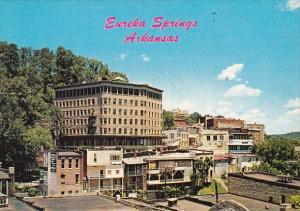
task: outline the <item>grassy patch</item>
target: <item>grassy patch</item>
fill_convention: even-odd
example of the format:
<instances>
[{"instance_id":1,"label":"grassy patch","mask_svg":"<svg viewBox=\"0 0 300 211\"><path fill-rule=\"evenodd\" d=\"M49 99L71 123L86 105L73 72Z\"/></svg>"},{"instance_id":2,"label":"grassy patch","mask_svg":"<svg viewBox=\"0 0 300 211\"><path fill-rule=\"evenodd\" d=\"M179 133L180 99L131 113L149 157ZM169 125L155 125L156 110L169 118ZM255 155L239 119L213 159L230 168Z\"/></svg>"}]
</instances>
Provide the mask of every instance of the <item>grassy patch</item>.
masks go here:
<instances>
[{"instance_id":1,"label":"grassy patch","mask_svg":"<svg viewBox=\"0 0 300 211\"><path fill-rule=\"evenodd\" d=\"M198 195L204 195L211 194L215 194L215 182L213 182L203 187L203 188L198 191ZM217 185L218 193L227 193L227 192L223 187L223 186L218 183Z\"/></svg>"}]
</instances>

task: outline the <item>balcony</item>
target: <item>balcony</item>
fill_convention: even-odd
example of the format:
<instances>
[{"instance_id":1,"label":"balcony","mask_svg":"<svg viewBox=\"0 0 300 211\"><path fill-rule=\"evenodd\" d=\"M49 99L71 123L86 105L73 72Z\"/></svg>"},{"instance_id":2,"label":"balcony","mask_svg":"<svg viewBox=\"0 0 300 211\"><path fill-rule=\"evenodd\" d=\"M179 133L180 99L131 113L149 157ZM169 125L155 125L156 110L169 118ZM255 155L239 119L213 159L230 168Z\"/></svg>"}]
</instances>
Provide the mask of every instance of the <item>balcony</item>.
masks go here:
<instances>
[{"instance_id":1,"label":"balcony","mask_svg":"<svg viewBox=\"0 0 300 211\"><path fill-rule=\"evenodd\" d=\"M104 179L105 177L105 175L104 174L94 173L88 173L87 177L88 175L88 178L93 179Z\"/></svg>"},{"instance_id":2,"label":"balcony","mask_svg":"<svg viewBox=\"0 0 300 211\"><path fill-rule=\"evenodd\" d=\"M107 185L105 186L95 187L91 187L90 190L90 192L102 191L113 190L120 190L124 187L121 185L113 185L111 186Z\"/></svg>"},{"instance_id":3,"label":"balcony","mask_svg":"<svg viewBox=\"0 0 300 211\"><path fill-rule=\"evenodd\" d=\"M142 170L139 170L135 171L128 171L126 172L126 176L142 176L143 175L143 171Z\"/></svg>"}]
</instances>

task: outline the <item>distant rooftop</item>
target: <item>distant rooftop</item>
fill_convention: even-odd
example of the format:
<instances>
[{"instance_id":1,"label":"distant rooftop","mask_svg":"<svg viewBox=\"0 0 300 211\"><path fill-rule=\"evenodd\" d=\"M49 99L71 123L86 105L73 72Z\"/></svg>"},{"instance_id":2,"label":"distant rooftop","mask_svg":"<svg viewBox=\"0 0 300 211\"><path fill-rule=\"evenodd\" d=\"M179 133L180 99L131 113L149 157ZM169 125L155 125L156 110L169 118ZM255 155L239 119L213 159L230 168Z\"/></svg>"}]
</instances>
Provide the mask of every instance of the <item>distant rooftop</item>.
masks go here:
<instances>
[{"instance_id":1,"label":"distant rooftop","mask_svg":"<svg viewBox=\"0 0 300 211\"><path fill-rule=\"evenodd\" d=\"M163 92L163 90L150 86L147 84L139 84L131 83L121 80L99 80L101 81L86 82L78 83L69 85L61 86L57 86L53 88L58 89L62 89L74 87L90 85L102 84L106 84L127 85L138 87L145 87L161 92ZM116 78L119 79L121 78Z\"/></svg>"}]
</instances>

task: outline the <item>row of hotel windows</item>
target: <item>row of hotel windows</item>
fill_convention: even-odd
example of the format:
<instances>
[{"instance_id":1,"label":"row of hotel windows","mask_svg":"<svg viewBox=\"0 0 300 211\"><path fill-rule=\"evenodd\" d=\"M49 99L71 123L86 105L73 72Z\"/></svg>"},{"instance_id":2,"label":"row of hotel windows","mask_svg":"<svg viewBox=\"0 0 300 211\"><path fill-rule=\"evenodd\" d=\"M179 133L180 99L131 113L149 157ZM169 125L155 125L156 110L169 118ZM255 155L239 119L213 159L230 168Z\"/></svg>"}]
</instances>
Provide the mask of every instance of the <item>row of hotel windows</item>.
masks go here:
<instances>
[{"instance_id":1,"label":"row of hotel windows","mask_svg":"<svg viewBox=\"0 0 300 211\"><path fill-rule=\"evenodd\" d=\"M137 110L118 109L118 115L128 115L133 116L131 115L138 116L140 113L140 116L147 116L148 113L148 117L157 118L161 117L162 119L162 113L148 111L146 110L140 110L140 112ZM116 115L117 113L117 109L104 108L100 108L100 114L109 114Z\"/></svg>"},{"instance_id":2,"label":"row of hotel windows","mask_svg":"<svg viewBox=\"0 0 300 211\"><path fill-rule=\"evenodd\" d=\"M162 94L153 92L147 90L141 89L135 89L118 87L104 86L96 86L98 87L85 88L68 90L58 91L56 91L56 98L73 97L90 95L94 95L100 93L107 93L123 95L143 96L144 96L155 99L162 99Z\"/></svg>"},{"instance_id":3,"label":"row of hotel windows","mask_svg":"<svg viewBox=\"0 0 300 211\"><path fill-rule=\"evenodd\" d=\"M145 110L140 110L140 113L138 110L120 109L102 108L100 108L100 114L124 115L137 116L140 114L140 116L147 116L151 118L162 118L162 113L157 112L153 112ZM70 110L62 111L64 117L78 116L82 116L91 115L94 113L94 109L83 109L81 110Z\"/></svg>"},{"instance_id":4,"label":"row of hotel windows","mask_svg":"<svg viewBox=\"0 0 300 211\"><path fill-rule=\"evenodd\" d=\"M115 98L101 98L100 100L100 104L107 105L111 104L114 105L125 105L136 106L147 107L157 109L162 109L162 105L160 104L147 101L140 100L140 104L139 106L139 101L137 100L118 99ZM129 104L128 102L129 100Z\"/></svg>"},{"instance_id":5,"label":"row of hotel windows","mask_svg":"<svg viewBox=\"0 0 300 211\"><path fill-rule=\"evenodd\" d=\"M118 118L120 119L114 118L100 118L100 123L103 124L122 124L127 125L127 124L131 125L135 124L134 125L138 126L138 119L124 119ZM162 122L156 121L152 121L144 119L140 119L140 125L148 125L153 127L162 126Z\"/></svg>"},{"instance_id":6,"label":"row of hotel windows","mask_svg":"<svg viewBox=\"0 0 300 211\"><path fill-rule=\"evenodd\" d=\"M114 98L100 98L100 104L103 105L111 105L109 104L116 105L125 105L136 106L147 107L155 109L162 109L162 105L160 104L141 100L139 105L139 101L137 100L118 99ZM96 103L95 99L93 98L89 99L75 100L71 100L56 102L56 106L60 107L61 108L78 107L79 106L88 106L95 105ZM129 104L128 102L129 100Z\"/></svg>"},{"instance_id":7,"label":"row of hotel windows","mask_svg":"<svg viewBox=\"0 0 300 211\"><path fill-rule=\"evenodd\" d=\"M61 108L71 107L82 106L86 106L95 105L95 99L93 98L89 98L91 99L74 100L69 100L57 102L55 103L56 105L57 106Z\"/></svg>"},{"instance_id":8,"label":"row of hotel windows","mask_svg":"<svg viewBox=\"0 0 300 211\"><path fill-rule=\"evenodd\" d=\"M102 134L119 134L124 135L122 134L129 135L138 135L138 131L140 131L140 135L158 135L162 133L162 130L145 129L129 128L99 128L99 133ZM83 134L87 134L88 130L87 128L78 128L76 129L62 129L62 132L67 135L74 135Z\"/></svg>"},{"instance_id":9,"label":"row of hotel windows","mask_svg":"<svg viewBox=\"0 0 300 211\"><path fill-rule=\"evenodd\" d=\"M141 126L142 125L154 127L161 126L162 128L162 122L158 121L153 121L144 119L140 119L140 122L138 119L134 119L110 118L100 118L100 124L115 124L134 125L138 126L138 124L139 122ZM67 119L62 121L62 125L65 126L87 125L88 119Z\"/></svg>"}]
</instances>

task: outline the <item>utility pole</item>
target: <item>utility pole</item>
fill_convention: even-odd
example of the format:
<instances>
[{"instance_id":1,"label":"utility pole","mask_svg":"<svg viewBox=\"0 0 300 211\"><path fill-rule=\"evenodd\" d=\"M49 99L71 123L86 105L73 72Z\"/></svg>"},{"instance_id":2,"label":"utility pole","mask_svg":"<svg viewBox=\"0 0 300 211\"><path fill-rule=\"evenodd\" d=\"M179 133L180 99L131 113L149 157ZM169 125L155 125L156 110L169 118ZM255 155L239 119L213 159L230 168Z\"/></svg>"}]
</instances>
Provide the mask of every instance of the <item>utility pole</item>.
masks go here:
<instances>
[{"instance_id":1,"label":"utility pole","mask_svg":"<svg viewBox=\"0 0 300 211\"><path fill-rule=\"evenodd\" d=\"M218 203L218 191L217 182L218 181L214 180L215 184L215 193L216 199L216 203Z\"/></svg>"}]
</instances>

